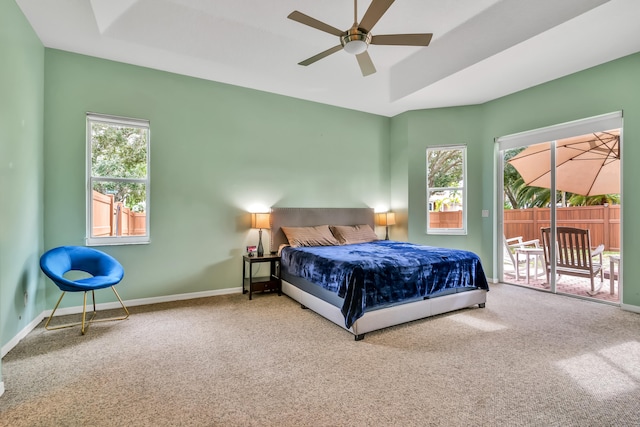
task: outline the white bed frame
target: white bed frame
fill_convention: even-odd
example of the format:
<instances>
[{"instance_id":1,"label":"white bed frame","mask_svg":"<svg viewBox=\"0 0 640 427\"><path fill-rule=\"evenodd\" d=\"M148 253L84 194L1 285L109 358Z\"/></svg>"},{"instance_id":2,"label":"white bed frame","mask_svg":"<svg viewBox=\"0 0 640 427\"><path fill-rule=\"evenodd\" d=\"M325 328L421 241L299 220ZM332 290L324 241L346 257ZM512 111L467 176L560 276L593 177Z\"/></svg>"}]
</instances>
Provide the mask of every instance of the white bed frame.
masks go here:
<instances>
[{"instance_id":1,"label":"white bed frame","mask_svg":"<svg viewBox=\"0 0 640 427\"><path fill-rule=\"evenodd\" d=\"M346 328L344 316L339 308L287 282L282 279L282 292L298 302L303 306L310 309L348 331L354 334L356 340L363 339L365 333L416 320L477 305L484 308L486 301L487 290L472 290L390 307L367 312L354 323L351 328ZM271 216L271 233L270 248L272 252L276 252L281 244L288 243L280 226L289 226L340 225L368 224L374 227L374 210L367 208L273 208Z\"/></svg>"}]
</instances>

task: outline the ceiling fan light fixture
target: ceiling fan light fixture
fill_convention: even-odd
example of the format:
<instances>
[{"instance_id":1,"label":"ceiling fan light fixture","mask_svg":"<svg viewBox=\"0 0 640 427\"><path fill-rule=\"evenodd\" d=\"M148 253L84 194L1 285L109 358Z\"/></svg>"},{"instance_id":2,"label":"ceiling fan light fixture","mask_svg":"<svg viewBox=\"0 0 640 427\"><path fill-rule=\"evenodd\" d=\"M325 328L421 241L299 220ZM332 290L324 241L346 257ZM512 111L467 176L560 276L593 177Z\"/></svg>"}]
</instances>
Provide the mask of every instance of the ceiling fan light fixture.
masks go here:
<instances>
[{"instance_id":1,"label":"ceiling fan light fixture","mask_svg":"<svg viewBox=\"0 0 640 427\"><path fill-rule=\"evenodd\" d=\"M344 45L344 50L348 53L354 55L356 55L362 53L367 50L367 43L361 40L354 40L349 42Z\"/></svg>"},{"instance_id":2,"label":"ceiling fan light fixture","mask_svg":"<svg viewBox=\"0 0 640 427\"><path fill-rule=\"evenodd\" d=\"M365 33L357 29L352 29L341 37L341 43L344 50L348 53L353 55L357 55L362 53L366 51L368 47L371 40L371 36L369 33Z\"/></svg>"}]
</instances>

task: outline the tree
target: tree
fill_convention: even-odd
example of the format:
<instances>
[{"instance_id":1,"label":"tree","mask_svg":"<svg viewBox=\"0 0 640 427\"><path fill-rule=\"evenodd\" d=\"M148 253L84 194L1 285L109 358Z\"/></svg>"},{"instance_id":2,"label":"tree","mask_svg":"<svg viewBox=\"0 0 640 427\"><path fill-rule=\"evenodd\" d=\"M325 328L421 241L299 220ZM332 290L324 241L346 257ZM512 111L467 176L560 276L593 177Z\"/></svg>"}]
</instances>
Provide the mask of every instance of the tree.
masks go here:
<instances>
[{"instance_id":1,"label":"tree","mask_svg":"<svg viewBox=\"0 0 640 427\"><path fill-rule=\"evenodd\" d=\"M145 130L138 128L117 126L107 123L92 122L91 131L91 144L92 176L103 178L144 178L147 173L147 134ZM104 194L113 194L116 202L121 202L127 207L135 211L143 212L145 208L146 192L143 184L135 182L109 181L94 181L93 189Z\"/></svg>"},{"instance_id":2,"label":"tree","mask_svg":"<svg viewBox=\"0 0 640 427\"><path fill-rule=\"evenodd\" d=\"M573 194L568 198L568 204L571 206L594 206L607 204L611 205L615 205L620 204L620 194L610 194L591 196L585 196Z\"/></svg>"},{"instance_id":3,"label":"tree","mask_svg":"<svg viewBox=\"0 0 640 427\"><path fill-rule=\"evenodd\" d=\"M463 171L463 167L462 150L457 150L444 149L442 150L433 150L428 152L428 175L427 180L428 188L457 187L462 179Z\"/></svg>"},{"instance_id":4,"label":"tree","mask_svg":"<svg viewBox=\"0 0 640 427\"><path fill-rule=\"evenodd\" d=\"M515 208L519 208L518 197L519 190L525 185L522 178L518 172L508 161L509 160L521 152L524 148L509 150L505 152L504 161L504 169L503 182L505 201L505 207Z\"/></svg>"}]
</instances>

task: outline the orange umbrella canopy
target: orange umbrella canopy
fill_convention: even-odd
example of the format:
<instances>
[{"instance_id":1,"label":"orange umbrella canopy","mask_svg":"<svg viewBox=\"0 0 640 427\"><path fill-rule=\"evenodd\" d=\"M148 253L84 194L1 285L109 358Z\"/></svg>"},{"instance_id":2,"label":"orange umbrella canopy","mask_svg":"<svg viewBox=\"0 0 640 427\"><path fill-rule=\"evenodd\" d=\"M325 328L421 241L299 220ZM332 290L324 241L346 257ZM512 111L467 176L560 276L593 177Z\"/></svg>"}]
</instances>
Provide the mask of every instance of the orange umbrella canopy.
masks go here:
<instances>
[{"instance_id":1,"label":"orange umbrella canopy","mask_svg":"<svg viewBox=\"0 0 640 427\"><path fill-rule=\"evenodd\" d=\"M560 140L556 140L556 190L587 196L610 194L618 194L620 190L620 130L600 132ZM546 142L530 146L508 161L521 175L526 185L545 188L550 188L550 152L551 142Z\"/></svg>"}]
</instances>

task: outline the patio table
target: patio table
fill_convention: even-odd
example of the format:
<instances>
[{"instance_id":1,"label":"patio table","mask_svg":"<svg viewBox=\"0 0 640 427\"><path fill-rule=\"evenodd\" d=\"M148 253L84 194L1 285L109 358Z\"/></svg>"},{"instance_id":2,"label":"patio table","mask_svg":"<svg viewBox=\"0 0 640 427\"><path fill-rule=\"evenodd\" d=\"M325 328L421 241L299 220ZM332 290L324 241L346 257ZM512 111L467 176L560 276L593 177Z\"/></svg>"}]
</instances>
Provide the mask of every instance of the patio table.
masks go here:
<instances>
[{"instance_id":1,"label":"patio table","mask_svg":"<svg viewBox=\"0 0 640 427\"><path fill-rule=\"evenodd\" d=\"M526 283L529 284L530 282L530 266L531 256L534 256L535 273L536 278L538 274L538 266L544 267L544 262L542 258L544 254L543 248L528 247L524 247L522 248L516 248L515 252L516 256L516 265L519 265L519 255L523 254L526 258ZM516 270L519 272L519 269ZM519 274L516 275L519 276Z\"/></svg>"},{"instance_id":2,"label":"patio table","mask_svg":"<svg viewBox=\"0 0 640 427\"><path fill-rule=\"evenodd\" d=\"M610 268L609 274L610 278L610 295L614 295L615 291L614 286L615 266L617 263L618 267L618 284L620 287L620 256L618 255L611 255L609 256Z\"/></svg>"}]
</instances>

